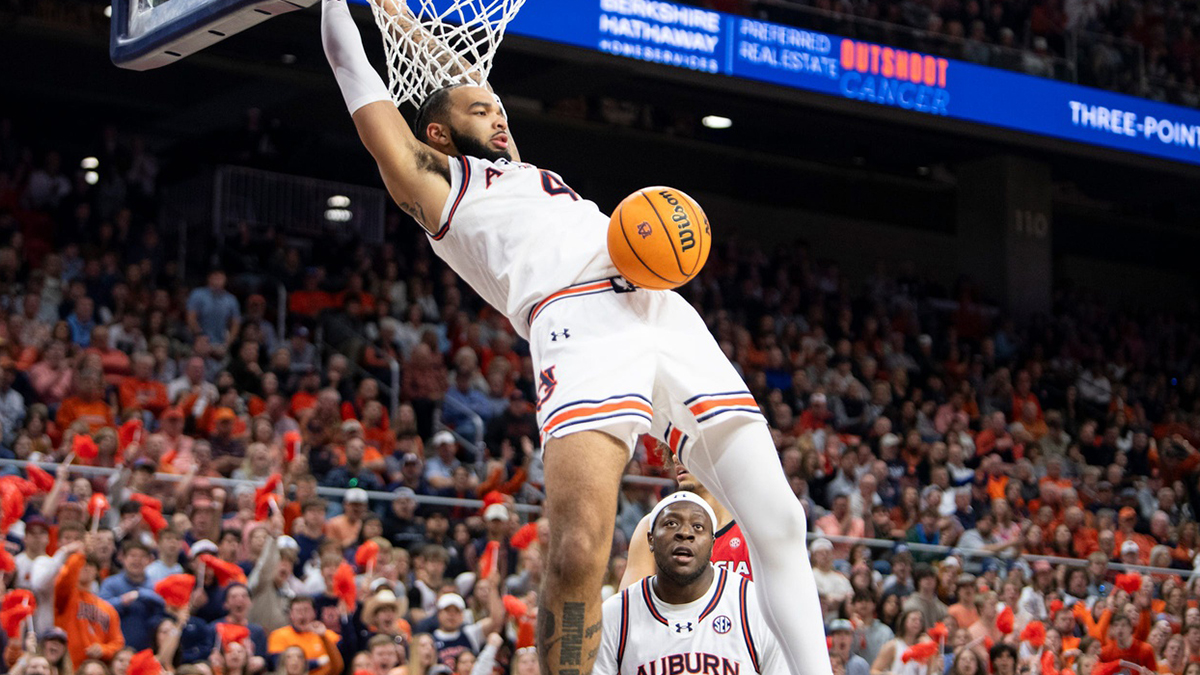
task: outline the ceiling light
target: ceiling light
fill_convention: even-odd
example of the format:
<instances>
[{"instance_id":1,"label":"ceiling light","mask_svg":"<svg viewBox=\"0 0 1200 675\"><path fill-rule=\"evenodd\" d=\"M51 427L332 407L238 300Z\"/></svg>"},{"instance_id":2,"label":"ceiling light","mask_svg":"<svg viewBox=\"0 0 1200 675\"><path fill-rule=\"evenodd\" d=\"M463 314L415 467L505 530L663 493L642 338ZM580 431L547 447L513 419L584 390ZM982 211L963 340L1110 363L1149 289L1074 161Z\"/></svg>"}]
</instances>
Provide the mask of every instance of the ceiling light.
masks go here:
<instances>
[{"instance_id":1,"label":"ceiling light","mask_svg":"<svg viewBox=\"0 0 1200 675\"><path fill-rule=\"evenodd\" d=\"M732 125L732 120L726 117L715 115L710 115L703 117L701 121L704 126L711 129L729 129Z\"/></svg>"}]
</instances>

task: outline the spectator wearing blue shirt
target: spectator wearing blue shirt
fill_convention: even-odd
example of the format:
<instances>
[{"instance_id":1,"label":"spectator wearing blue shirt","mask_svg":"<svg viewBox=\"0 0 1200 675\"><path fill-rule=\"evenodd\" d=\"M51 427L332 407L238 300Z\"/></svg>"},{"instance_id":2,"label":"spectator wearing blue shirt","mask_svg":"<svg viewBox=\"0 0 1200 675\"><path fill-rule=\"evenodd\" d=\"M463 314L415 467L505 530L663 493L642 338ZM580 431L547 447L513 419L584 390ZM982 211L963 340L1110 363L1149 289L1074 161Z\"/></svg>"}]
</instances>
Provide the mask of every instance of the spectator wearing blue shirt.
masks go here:
<instances>
[{"instance_id":1,"label":"spectator wearing blue shirt","mask_svg":"<svg viewBox=\"0 0 1200 675\"><path fill-rule=\"evenodd\" d=\"M463 436L469 438L474 438L477 432L481 433L495 413L495 408L487 394L474 386L474 372L460 369L455 372L454 384L446 391L442 417L443 422ZM483 427L477 427L481 422Z\"/></svg>"},{"instance_id":2,"label":"spectator wearing blue shirt","mask_svg":"<svg viewBox=\"0 0 1200 675\"><path fill-rule=\"evenodd\" d=\"M111 604L120 617L122 633L127 645L138 651L152 647L154 631L164 611L164 600L155 592L145 570L152 560L150 549L144 544L134 539L125 541L121 551L122 572L108 577L100 586L100 597Z\"/></svg>"},{"instance_id":3,"label":"spectator wearing blue shirt","mask_svg":"<svg viewBox=\"0 0 1200 675\"><path fill-rule=\"evenodd\" d=\"M254 649L254 655L251 659L251 672L259 671L267 667L267 634L261 625L248 621L248 614L252 603L249 590L246 585L235 582L225 588L224 606L228 614L211 623L211 628L215 634L217 624L223 623L244 626L248 628Z\"/></svg>"},{"instance_id":4,"label":"spectator wearing blue shirt","mask_svg":"<svg viewBox=\"0 0 1200 675\"><path fill-rule=\"evenodd\" d=\"M441 490L451 487L453 483L452 477L453 471L460 463L456 457L457 445L453 434L445 429L436 433L432 438L430 444L434 449L434 455L425 462L424 477L430 487L437 490Z\"/></svg>"},{"instance_id":5,"label":"spectator wearing blue shirt","mask_svg":"<svg viewBox=\"0 0 1200 675\"><path fill-rule=\"evenodd\" d=\"M225 290L226 274L217 268L209 272L206 286L192 290L187 301L187 325L194 335L206 334L214 345L226 345L230 336L237 334L241 318L240 308L235 297Z\"/></svg>"},{"instance_id":6,"label":"spectator wearing blue shirt","mask_svg":"<svg viewBox=\"0 0 1200 675\"><path fill-rule=\"evenodd\" d=\"M73 312L67 317L66 321L70 330L72 342L80 347L85 349L90 346L92 330L96 327L93 300L86 295L76 300Z\"/></svg>"}]
</instances>

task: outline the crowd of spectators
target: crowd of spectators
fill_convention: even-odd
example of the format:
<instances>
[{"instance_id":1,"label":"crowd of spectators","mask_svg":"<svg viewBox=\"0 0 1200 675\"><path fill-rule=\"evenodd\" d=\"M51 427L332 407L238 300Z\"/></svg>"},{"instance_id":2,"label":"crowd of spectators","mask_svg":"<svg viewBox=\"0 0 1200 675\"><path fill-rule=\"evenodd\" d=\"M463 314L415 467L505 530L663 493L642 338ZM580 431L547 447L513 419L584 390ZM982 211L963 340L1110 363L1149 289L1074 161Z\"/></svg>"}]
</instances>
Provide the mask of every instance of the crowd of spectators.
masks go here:
<instances>
[{"instance_id":1,"label":"crowd of spectators","mask_svg":"<svg viewBox=\"0 0 1200 675\"><path fill-rule=\"evenodd\" d=\"M496 669L536 675L533 628L548 522L520 518L518 505L537 504L542 494L532 372L527 346L431 253L427 237L395 216L383 247L296 242L243 230L201 280L184 279L153 225L156 158L108 132L97 147L98 181L51 152L37 157L7 123L0 137L0 455L57 464L54 475L5 464L0 482L0 512L5 538L4 667L19 675L148 675L146 660L178 675L486 673ZM949 290L904 267L848 280L834 262L814 260L803 242L766 250L750 241L718 245L701 276L681 291L699 310L765 410L786 475L819 535L810 547L838 675L941 667L958 675L1074 672L1087 675L1123 660L1151 672L1195 675L1200 665L1200 592L1191 573L1199 546L1195 516L1200 504L1200 323L1195 312L1118 314L1083 294L1061 292L1053 314L1018 324L978 302L968 280ZM607 592L620 580L629 535L662 492L640 483L623 487ZM643 439L628 470L631 474L661 475L664 460L654 439ZM259 290L277 281L288 289L284 326ZM482 500L486 507L428 504L427 496ZM1117 575L1112 562L1155 566L1153 573ZM392 363L399 364L398 405L390 405ZM866 536L893 542L883 549L853 542ZM952 546L953 556L920 545Z\"/></svg>"},{"instance_id":2,"label":"crowd of spectators","mask_svg":"<svg viewBox=\"0 0 1200 675\"><path fill-rule=\"evenodd\" d=\"M751 15L781 23L942 55L947 57L1040 76L1066 80L1192 107L1200 106L1197 77L1200 72L1200 46L1195 35L1200 28L1200 15L1194 3L1153 0L1146 2L1122 2L1115 0L693 0L689 3L728 12Z\"/></svg>"}]
</instances>

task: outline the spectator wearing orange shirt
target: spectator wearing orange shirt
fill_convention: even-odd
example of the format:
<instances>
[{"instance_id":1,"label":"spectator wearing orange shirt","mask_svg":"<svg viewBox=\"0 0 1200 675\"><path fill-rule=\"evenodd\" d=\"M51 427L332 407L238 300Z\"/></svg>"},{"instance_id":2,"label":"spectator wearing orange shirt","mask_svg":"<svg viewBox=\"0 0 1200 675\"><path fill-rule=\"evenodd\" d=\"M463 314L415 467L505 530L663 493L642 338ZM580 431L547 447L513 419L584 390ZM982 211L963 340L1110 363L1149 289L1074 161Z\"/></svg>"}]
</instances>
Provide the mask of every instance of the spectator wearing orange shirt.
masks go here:
<instances>
[{"instance_id":1,"label":"spectator wearing orange shirt","mask_svg":"<svg viewBox=\"0 0 1200 675\"><path fill-rule=\"evenodd\" d=\"M1123 556L1127 550L1126 544L1131 543L1138 547L1137 554L1137 564L1145 565L1149 564L1150 551L1157 543L1151 537L1134 531L1134 526L1137 520L1137 512L1131 507L1126 506L1121 508L1118 514L1118 527L1114 534L1115 556L1119 555Z\"/></svg>"},{"instance_id":2,"label":"spectator wearing orange shirt","mask_svg":"<svg viewBox=\"0 0 1200 675\"><path fill-rule=\"evenodd\" d=\"M957 602L947 607L947 613L955 619L960 629L968 629L978 621L980 617L976 601L976 578L973 574L963 573L958 576L956 581L957 593Z\"/></svg>"},{"instance_id":3,"label":"spectator wearing orange shirt","mask_svg":"<svg viewBox=\"0 0 1200 675\"><path fill-rule=\"evenodd\" d=\"M987 426L975 437L976 455L982 457L994 452L1011 459L1014 443L1012 436L1008 430L1004 413L996 410L988 419Z\"/></svg>"},{"instance_id":4,"label":"spectator wearing orange shirt","mask_svg":"<svg viewBox=\"0 0 1200 675\"><path fill-rule=\"evenodd\" d=\"M168 405L166 386L153 378L154 357L147 352L139 352L132 358L132 374L123 381L119 388L119 399L122 410L142 410L157 416L165 410Z\"/></svg>"},{"instance_id":5,"label":"spectator wearing orange shirt","mask_svg":"<svg viewBox=\"0 0 1200 675\"><path fill-rule=\"evenodd\" d=\"M89 590L97 580L100 568L99 561L83 556L83 542L75 542L64 547L69 556L55 583L55 625L65 630L68 636L67 645L72 662L80 663L89 658L109 661L124 645L119 616L113 607Z\"/></svg>"},{"instance_id":6,"label":"spectator wearing orange shirt","mask_svg":"<svg viewBox=\"0 0 1200 675\"><path fill-rule=\"evenodd\" d=\"M1137 664L1148 672L1157 672L1157 660L1152 647L1146 642L1136 639L1133 634L1133 626L1129 618L1123 613L1117 612L1112 616L1109 626L1108 634L1109 640L1101 650L1100 661L1104 662L1119 661L1128 661Z\"/></svg>"},{"instance_id":7,"label":"spectator wearing orange shirt","mask_svg":"<svg viewBox=\"0 0 1200 675\"><path fill-rule=\"evenodd\" d=\"M85 354L98 356L106 383L118 387L131 372L131 364L130 357L124 352L111 347L109 343L109 332L107 326L98 325L91 330L90 347L85 350Z\"/></svg>"},{"instance_id":8,"label":"spectator wearing orange shirt","mask_svg":"<svg viewBox=\"0 0 1200 675\"><path fill-rule=\"evenodd\" d=\"M114 426L114 417L111 407L103 398L104 387L101 373L94 370L85 370L76 377L76 393L63 401L59 409L56 422L61 429L68 429L75 421L83 421L88 425L89 433L93 433L105 427Z\"/></svg>"},{"instance_id":9,"label":"spectator wearing orange shirt","mask_svg":"<svg viewBox=\"0 0 1200 675\"><path fill-rule=\"evenodd\" d=\"M831 511L816 521L815 525L819 533L829 536L841 536L861 538L865 535L865 523L861 517L854 516L850 509L850 500L848 494L838 494L833 498ZM844 558L848 555L850 548L849 543L834 543L833 548L838 557Z\"/></svg>"},{"instance_id":10,"label":"spectator wearing orange shirt","mask_svg":"<svg viewBox=\"0 0 1200 675\"><path fill-rule=\"evenodd\" d=\"M344 663L337 646L340 639L337 634L327 629L321 622L317 621L312 598L303 596L297 596L291 600L288 611L289 624L270 633L268 640L268 652L276 659L289 647L299 647L303 652L308 663L306 672L310 675L337 675L342 672Z\"/></svg>"}]
</instances>

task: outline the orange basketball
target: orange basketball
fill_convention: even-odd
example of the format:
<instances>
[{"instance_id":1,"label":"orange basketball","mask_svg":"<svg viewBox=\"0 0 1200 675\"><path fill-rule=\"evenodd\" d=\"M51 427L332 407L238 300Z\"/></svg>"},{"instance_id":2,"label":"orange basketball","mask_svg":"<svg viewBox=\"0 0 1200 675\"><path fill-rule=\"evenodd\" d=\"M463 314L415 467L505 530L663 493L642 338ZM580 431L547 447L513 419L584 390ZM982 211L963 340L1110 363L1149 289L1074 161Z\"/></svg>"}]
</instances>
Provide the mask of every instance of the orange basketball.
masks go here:
<instances>
[{"instance_id":1,"label":"orange basketball","mask_svg":"<svg viewBox=\"0 0 1200 675\"><path fill-rule=\"evenodd\" d=\"M634 285L653 290L663 290L677 288L695 277L704 266L711 248L711 238L709 222L701 207L688 195L674 188L656 186L642 189L625 198L612 214L607 238L609 254L619 272Z\"/></svg>"}]
</instances>

